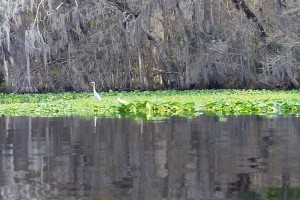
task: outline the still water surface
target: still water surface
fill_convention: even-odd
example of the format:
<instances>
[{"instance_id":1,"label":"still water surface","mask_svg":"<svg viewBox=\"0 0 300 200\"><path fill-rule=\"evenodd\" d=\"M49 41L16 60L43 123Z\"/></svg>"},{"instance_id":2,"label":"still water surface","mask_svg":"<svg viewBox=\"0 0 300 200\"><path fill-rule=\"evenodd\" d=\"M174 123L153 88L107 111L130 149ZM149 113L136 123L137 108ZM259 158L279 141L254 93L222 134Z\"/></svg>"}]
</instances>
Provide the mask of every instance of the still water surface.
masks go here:
<instances>
[{"instance_id":1,"label":"still water surface","mask_svg":"<svg viewBox=\"0 0 300 200\"><path fill-rule=\"evenodd\" d=\"M104 118L86 119L73 117L57 118L0 117L0 199L17 200L29 199L48 200L61 199L65 200L80 199L84 200L97 199L114 200L118 199L147 200L171 199L202 200L219 200L300 199L300 118L290 117L267 118L259 116L232 116L220 121L218 117L203 115L193 119L175 118L158 122L133 121L129 119L118 119Z\"/></svg>"}]
</instances>

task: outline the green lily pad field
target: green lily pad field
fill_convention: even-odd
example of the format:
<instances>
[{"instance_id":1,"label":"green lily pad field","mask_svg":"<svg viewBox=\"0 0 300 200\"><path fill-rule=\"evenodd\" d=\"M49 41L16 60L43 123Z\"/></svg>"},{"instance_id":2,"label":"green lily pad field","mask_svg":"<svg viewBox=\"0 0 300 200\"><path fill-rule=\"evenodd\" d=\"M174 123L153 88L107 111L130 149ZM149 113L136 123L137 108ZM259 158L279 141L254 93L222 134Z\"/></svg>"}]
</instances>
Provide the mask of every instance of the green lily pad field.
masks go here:
<instances>
[{"instance_id":1,"label":"green lily pad field","mask_svg":"<svg viewBox=\"0 0 300 200\"><path fill-rule=\"evenodd\" d=\"M205 113L213 114L222 116L227 115L266 115L270 116L285 115L300 115L300 90L294 90L286 91L276 90L272 91L268 90L194 90L190 91L168 91L124 92L106 92L100 93L102 100L98 101L94 98L92 93L58 93L36 94L0 94L0 114L10 116L84 116L88 117L95 116L122 117L153 119L167 118L172 116L193 117ZM127 103L121 103L117 101L117 97L127 101Z\"/></svg>"}]
</instances>

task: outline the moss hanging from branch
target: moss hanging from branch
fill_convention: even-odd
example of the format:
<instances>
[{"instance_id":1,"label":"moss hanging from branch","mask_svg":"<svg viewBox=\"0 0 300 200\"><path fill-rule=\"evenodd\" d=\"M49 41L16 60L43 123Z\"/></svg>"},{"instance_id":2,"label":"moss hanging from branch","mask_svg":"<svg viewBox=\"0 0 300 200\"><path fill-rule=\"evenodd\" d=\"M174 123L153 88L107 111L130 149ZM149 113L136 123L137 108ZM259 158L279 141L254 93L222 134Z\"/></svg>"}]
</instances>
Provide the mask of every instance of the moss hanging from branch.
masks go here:
<instances>
[{"instance_id":1,"label":"moss hanging from branch","mask_svg":"<svg viewBox=\"0 0 300 200\"><path fill-rule=\"evenodd\" d=\"M242 9L248 19L252 19L253 22L257 23L258 30L260 31L260 35L262 38L266 38L267 36L267 34L262 25L258 20L257 16L254 13L247 5L244 0L232 0L233 3L235 3L236 7L238 10Z\"/></svg>"}]
</instances>

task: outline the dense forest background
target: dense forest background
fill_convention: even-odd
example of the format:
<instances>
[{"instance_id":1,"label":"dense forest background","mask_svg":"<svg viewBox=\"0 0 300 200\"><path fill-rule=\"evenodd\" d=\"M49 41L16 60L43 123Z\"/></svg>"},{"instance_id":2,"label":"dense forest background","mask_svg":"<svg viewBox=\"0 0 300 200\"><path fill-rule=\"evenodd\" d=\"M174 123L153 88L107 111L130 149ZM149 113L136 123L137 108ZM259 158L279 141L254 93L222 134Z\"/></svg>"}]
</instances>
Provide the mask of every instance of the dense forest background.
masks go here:
<instances>
[{"instance_id":1,"label":"dense forest background","mask_svg":"<svg viewBox=\"0 0 300 200\"><path fill-rule=\"evenodd\" d=\"M265 88L270 89L279 88L284 89L299 88L300 74L300 1L294 0L135 0L0 0L0 79L4 90L22 92L51 91L86 91L90 89L90 81L95 81L99 91L116 90L191 89L214 88Z\"/></svg>"}]
</instances>

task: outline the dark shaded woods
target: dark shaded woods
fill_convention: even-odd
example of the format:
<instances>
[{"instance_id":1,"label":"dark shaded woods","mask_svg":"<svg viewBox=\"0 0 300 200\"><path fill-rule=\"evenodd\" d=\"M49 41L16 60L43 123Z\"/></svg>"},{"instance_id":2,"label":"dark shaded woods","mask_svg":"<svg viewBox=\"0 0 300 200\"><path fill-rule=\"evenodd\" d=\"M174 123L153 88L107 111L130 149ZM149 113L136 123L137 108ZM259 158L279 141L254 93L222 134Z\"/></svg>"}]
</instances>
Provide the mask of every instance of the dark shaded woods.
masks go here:
<instances>
[{"instance_id":1,"label":"dark shaded woods","mask_svg":"<svg viewBox=\"0 0 300 200\"><path fill-rule=\"evenodd\" d=\"M299 12L300 2L295 0L267 0L263 1L225 0L155 0L151 1L137 0L67 0L63 1L53 0L26 0L8 1L0 0L0 39L0 74L1 88L7 91L23 92L50 91L86 91L90 89L89 81L95 81L99 91L116 90L194 89L213 88L249 88L286 89L299 88L300 64L299 28L300 24Z\"/></svg>"}]
</instances>

